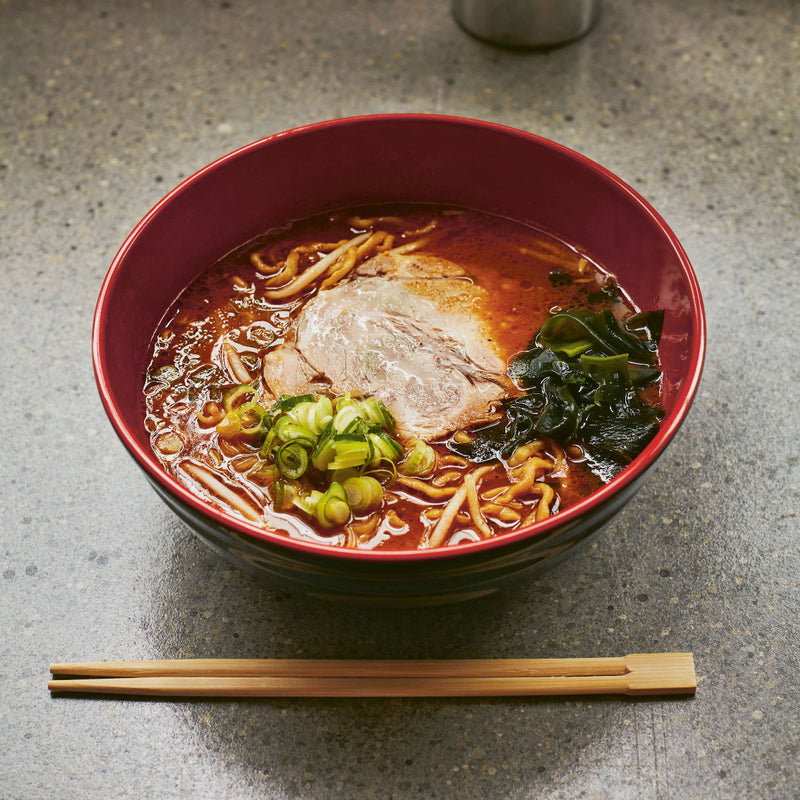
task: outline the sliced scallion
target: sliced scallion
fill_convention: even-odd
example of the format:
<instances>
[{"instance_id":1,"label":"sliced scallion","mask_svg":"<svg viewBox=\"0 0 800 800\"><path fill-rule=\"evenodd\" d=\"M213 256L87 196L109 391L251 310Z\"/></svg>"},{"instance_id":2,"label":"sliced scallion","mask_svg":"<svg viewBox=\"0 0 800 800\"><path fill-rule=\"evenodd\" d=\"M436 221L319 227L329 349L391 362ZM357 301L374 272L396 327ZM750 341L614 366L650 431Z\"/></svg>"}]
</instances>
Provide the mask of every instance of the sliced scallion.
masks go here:
<instances>
[{"instance_id":1,"label":"sliced scallion","mask_svg":"<svg viewBox=\"0 0 800 800\"><path fill-rule=\"evenodd\" d=\"M287 511L298 504L296 502L298 494L293 484L287 482L282 480L275 480L272 487L273 502L274 508L278 511Z\"/></svg>"},{"instance_id":2,"label":"sliced scallion","mask_svg":"<svg viewBox=\"0 0 800 800\"><path fill-rule=\"evenodd\" d=\"M356 512L361 512L375 509L379 506L383 498L383 489L379 481L369 476L357 476L348 478L342 484L350 508Z\"/></svg>"},{"instance_id":3,"label":"sliced scallion","mask_svg":"<svg viewBox=\"0 0 800 800\"><path fill-rule=\"evenodd\" d=\"M382 401L374 397L367 397L360 404L365 412L368 419L387 429L389 432L393 433L395 429L395 423L394 419Z\"/></svg>"},{"instance_id":4,"label":"sliced scallion","mask_svg":"<svg viewBox=\"0 0 800 800\"><path fill-rule=\"evenodd\" d=\"M361 466L368 463L373 459L374 447L371 441L364 437L353 434L340 434L335 436L332 441L334 456L327 466L327 470L335 470Z\"/></svg>"},{"instance_id":5,"label":"sliced scallion","mask_svg":"<svg viewBox=\"0 0 800 800\"><path fill-rule=\"evenodd\" d=\"M318 440L312 452L311 457L313 465L318 471L325 471L328 467L328 465L335 455L333 444L334 432L332 420L330 420Z\"/></svg>"},{"instance_id":6,"label":"sliced scallion","mask_svg":"<svg viewBox=\"0 0 800 800\"><path fill-rule=\"evenodd\" d=\"M381 430L380 432L374 433L368 435L378 454L382 457L394 461L402 457L403 453L403 449L399 442Z\"/></svg>"},{"instance_id":7,"label":"sliced scallion","mask_svg":"<svg viewBox=\"0 0 800 800\"><path fill-rule=\"evenodd\" d=\"M275 420L274 427L277 438L284 442L294 439L304 439L314 441L317 439L317 435L310 429L296 421L289 415L284 415Z\"/></svg>"},{"instance_id":8,"label":"sliced scallion","mask_svg":"<svg viewBox=\"0 0 800 800\"><path fill-rule=\"evenodd\" d=\"M422 476L427 474L435 468L436 456L434 449L426 442L419 438L415 438L410 441L411 448L407 452L405 459L398 467L399 471L404 475L411 476Z\"/></svg>"},{"instance_id":9,"label":"sliced scallion","mask_svg":"<svg viewBox=\"0 0 800 800\"><path fill-rule=\"evenodd\" d=\"M359 468L353 467L345 468L332 470L327 473L327 479L332 482L334 481L343 484L348 478L357 477L361 474Z\"/></svg>"},{"instance_id":10,"label":"sliced scallion","mask_svg":"<svg viewBox=\"0 0 800 800\"><path fill-rule=\"evenodd\" d=\"M264 434L259 453L266 483L271 477L273 500L276 508L283 510L293 507L316 519L323 528L344 524L350 517L352 508L358 512L371 510L382 503L383 485L393 483L397 473L396 463L403 457L403 447L393 436L394 420L382 402L374 398L355 398L348 393L333 399L325 394L282 397L267 410L258 404L256 392L249 386L242 385L231 403L239 401L239 406L231 409L230 416L237 418L239 424ZM267 475L270 468L274 470L274 476Z\"/></svg>"},{"instance_id":11,"label":"sliced scallion","mask_svg":"<svg viewBox=\"0 0 800 800\"><path fill-rule=\"evenodd\" d=\"M243 398L249 395L255 396L255 391L252 385L246 384L239 384L228 389L223 393L222 400L223 406L226 412L232 412Z\"/></svg>"},{"instance_id":12,"label":"sliced scallion","mask_svg":"<svg viewBox=\"0 0 800 800\"><path fill-rule=\"evenodd\" d=\"M347 495L342 485L337 482L333 482L319 500L316 507L316 516L322 527L331 527L344 524L350 518L351 512L347 499Z\"/></svg>"},{"instance_id":13,"label":"sliced scallion","mask_svg":"<svg viewBox=\"0 0 800 800\"><path fill-rule=\"evenodd\" d=\"M356 405L349 404L337 410L333 420L334 429L339 433L351 432L357 428L363 419L360 408Z\"/></svg>"},{"instance_id":14,"label":"sliced scallion","mask_svg":"<svg viewBox=\"0 0 800 800\"><path fill-rule=\"evenodd\" d=\"M309 462L309 457L307 448L297 441L290 441L279 447L275 455L275 464L283 476L291 480L296 480L302 476L307 470Z\"/></svg>"},{"instance_id":15,"label":"sliced scallion","mask_svg":"<svg viewBox=\"0 0 800 800\"><path fill-rule=\"evenodd\" d=\"M314 394L304 394L295 396L287 395L283 395L280 399L275 402L270 410L273 415L287 412L300 403L314 400Z\"/></svg>"},{"instance_id":16,"label":"sliced scallion","mask_svg":"<svg viewBox=\"0 0 800 800\"><path fill-rule=\"evenodd\" d=\"M273 448L277 444L277 439L274 427L271 427L267 432L263 443L260 450L260 456L263 458L268 458L272 452Z\"/></svg>"},{"instance_id":17,"label":"sliced scallion","mask_svg":"<svg viewBox=\"0 0 800 800\"><path fill-rule=\"evenodd\" d=\"M216 430L219 435L228 438L236 435L242 430L241 418L234 412L230 410L216 426Z\"/></svg>"},{"instance_id":18,"label":"sliced scallion","mask_svg":"<svg viewBox=\"0 0 800 800\"><path fill-rule=\"evenodd\" d=\"M265 408L255 401L250 401L244 403L233 412L238 416L241 424L241 433L245 434L251 437L259 436L267 431L267 417L268 413Z\"/></svg>"},{"instance_id":19,"label":"sliced scallion","mask_svg":"<svg viewBox=\"0 0 800 800\"><path fill-rule=\"evenodd\" d=\"M313 490L306 494L297 493L293 496L291 501L293 505L312 517L316 515L316 511L320 501L324 494L317 490Z\"/></svg>"},{"instance_id":20,"label":"sliced scallion","mask_svg":"<svg viewBox=\"0 0 800 800\"><path fill-rule=\"evenodd\" d=\"M383 458L377 465L370 466L368 474L373 477L385 486L389 486L393 484L397 477L397 467L394 462Z\"/></svg>"}]
</instances>

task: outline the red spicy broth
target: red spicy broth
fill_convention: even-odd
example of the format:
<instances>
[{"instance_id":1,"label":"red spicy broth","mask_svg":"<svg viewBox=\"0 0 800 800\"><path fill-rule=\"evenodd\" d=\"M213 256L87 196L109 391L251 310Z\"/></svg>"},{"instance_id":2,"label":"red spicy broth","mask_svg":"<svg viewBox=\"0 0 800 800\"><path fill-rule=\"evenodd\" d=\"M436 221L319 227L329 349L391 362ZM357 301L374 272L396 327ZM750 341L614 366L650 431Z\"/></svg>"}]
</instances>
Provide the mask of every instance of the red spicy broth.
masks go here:
<instances>
[{"instance_id":1,"label":"red spicy broth","mask_svg":"<svg viewBox=\"0 0 800 800\"><path fill-rule=\"evenodd\" d=\"M146 422L155 455L172 476L223 510L292 537L344 547L371 549L411 549L469 542L515 530L564 509L599 487L601 481L585 465L582 450L546 439L518 458L479 467L453 455L447 443L455 437L469 437L468 425L426 441L436 455L436 467L429 475L402 475L412 436L395 435L405 452L397 461L398 478L383 474L380 508L351 513L342 524L324 525L300 506L286 504L283 483L264 451L264 438L218 430L226 393L243 386L239 400L267 410L276 399L265 384L264 364L277 349L295 342L298 324L308 303L319 294L356 280L369 259L408 247L403 256L440 258L464 270L459 279L472 287L466 295L484 341L504 363L525 348L555 309L610 309L620 318L637 310L606 271L570 245L526 225L490 215L458 209L408 205L343 211L294 222L250 242L201 274L179 297L156 334L145 382ZM284 298L274 295L313 270L327 255L364 235L370 236L349 252L375 239L377 250L363 254L345 271L346 264L332 268ZM298 491L322 491L312 477ZM462 483L470 486L459 507L453 510ZM453 515L444 533L442 516ZM508 395L519 391L507 383Z\"/></svg>"}]
</instances>

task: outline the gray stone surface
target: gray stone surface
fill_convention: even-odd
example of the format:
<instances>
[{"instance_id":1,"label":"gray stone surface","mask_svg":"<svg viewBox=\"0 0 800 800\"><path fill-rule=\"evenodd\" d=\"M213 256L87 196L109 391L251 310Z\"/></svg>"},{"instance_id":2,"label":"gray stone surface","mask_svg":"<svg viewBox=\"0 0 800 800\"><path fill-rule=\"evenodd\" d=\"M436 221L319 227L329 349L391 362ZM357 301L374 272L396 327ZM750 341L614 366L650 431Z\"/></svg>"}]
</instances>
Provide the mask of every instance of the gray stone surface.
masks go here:
<instances>
[{"instance_id":1,"label":"gray stone surface","mask_svg":"<svg viewBox=\"0 0 800 800\"><path fill-rule=\"evenodd\" d=\"M798 701L798 347L798 100L800 96L800 6L791 0L607 0L596 28L578 43L546 53L505 52L476 42L454 24L445 0L298 0L0 1L0 345L3 355L0 508L0 797L5 798L489 798L795 798L800 792ZM643 490L596 543L539 580L466 606L402 612L339 608L276 591L215 558L173 519L138 473L108 426L94 389L89 345L93 306L107 266L129 229L178 180L239 145L291 126L337 116L389 111L437 112L489 119L539 133L581 151L620 175L652 202L674 229L694 263L708 305L709 347L705 373L692 414ZM52 699L45 688L53 661L180 656L433 657L591 656L653 651L693 650L701 683L690 700L310 700L191 702Z\"/></svg>"}]
</instances>

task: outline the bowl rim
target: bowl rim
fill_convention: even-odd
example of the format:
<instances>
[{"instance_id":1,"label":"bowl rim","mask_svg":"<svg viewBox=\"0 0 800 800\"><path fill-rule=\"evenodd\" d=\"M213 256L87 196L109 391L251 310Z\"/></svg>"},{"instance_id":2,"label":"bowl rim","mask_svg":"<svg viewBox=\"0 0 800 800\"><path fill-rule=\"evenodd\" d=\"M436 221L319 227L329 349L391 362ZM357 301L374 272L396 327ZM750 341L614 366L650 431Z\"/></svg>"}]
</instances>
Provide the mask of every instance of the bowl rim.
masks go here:
<instances>
[{"instance_id":1,"label":"bowl rim","mask_svg":"<svg viewBox=\"0 0 800 800\"><path fill-rule=\"evenodd\" d=\"M704 305L697 277L682 245L660 214L635 190L614 173L581 153L537 134L491 121L451 115L415 113L387 113L343 117L309 123L272 134L228 152L196 171L176 185L151 208L128 235L113 258L101 286L94 313L92 331L92 359L96 385L106 413L118 437L146 474L179 500L219 525L268 544L314 556L345 561L373 561L395 563L452 559L516 545L527 539L540 538L552 530L574 522L588 512L601 506L639 478L652 466L678 431L692 404L700 381L706 350L706 326ZM103 320L109 312L109 297L126 256L152 219L187 188L229 162L286 138L323 132L330 128L367 125L375 122L423 123L427 122L479 129L533 142L578 162L582 167L611 183L655 223L676 255L687 282L692 326L695 334L687 361L687 375L676 395L673 409L662 421L659 431L640 454L614 478L572 506L542 521L489 539L430 549L398 550L357 550L294 538L287 533L261 527L217 508L181 484L162 468L150 451L139 444L116 405L107 375Z\"/></svg>"}]
</instances>

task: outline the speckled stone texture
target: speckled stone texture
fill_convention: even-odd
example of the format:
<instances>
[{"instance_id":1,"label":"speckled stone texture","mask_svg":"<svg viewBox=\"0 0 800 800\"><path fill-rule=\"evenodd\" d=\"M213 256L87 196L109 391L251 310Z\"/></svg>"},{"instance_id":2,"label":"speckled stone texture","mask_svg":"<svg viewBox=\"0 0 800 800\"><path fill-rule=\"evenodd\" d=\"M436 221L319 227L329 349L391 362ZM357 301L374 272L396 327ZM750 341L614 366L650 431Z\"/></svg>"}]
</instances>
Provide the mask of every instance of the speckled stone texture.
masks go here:
<instances>
[{"instance_id":1,"label":"speckled stone texture","mask_svg":"<svg viewBox=\"0 0 800 800\"><path fill-rule=\"evenodd\" d=\"M453 22L446 0L325 0L0 1L0 345L3 351L0 522L0 798L43 798L347 798L572 799L796 798L800 793L798 701L798 411L798 246L800 6L790 0L606 0L598 24L584 40L549 52L507 52L474 41ZM176 182L234 147L295 125L337 116L389 111L437 112L488 119L532 131L577 149L620 175L652 202L674 229L695 265L708 307L709 347L705 374L690 417L645 487L596 543L538 580L468 605L414 611L376 611L336 607L278 591L229 566L192 538L157 499L111 432L94 389L89 346L93 304L113 253L143 214ZM188 702L51 699L45 687L53 661L183 656L432 657L598 656L661 650L694 651L700 685L694 699L314 700Z\"/></svg>"}]
</instances>

